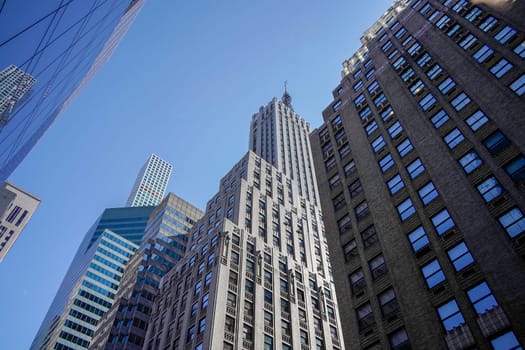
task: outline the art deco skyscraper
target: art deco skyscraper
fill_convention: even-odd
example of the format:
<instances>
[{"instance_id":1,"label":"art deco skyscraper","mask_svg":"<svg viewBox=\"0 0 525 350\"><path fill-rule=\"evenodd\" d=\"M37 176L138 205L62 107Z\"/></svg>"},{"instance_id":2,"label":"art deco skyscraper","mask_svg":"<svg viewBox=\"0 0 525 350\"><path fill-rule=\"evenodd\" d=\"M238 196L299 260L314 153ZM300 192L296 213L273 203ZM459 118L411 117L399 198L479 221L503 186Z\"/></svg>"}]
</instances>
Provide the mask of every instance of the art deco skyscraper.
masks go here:
<instances>
[{"instance_id":1,"label":"art deco skyscraper","mask_svg":"<svg viewBox=\"0 0 525 350\"><path fill-rule=\"evenodd\" d=\"M173 166L156 155L152 154L148 159L141 169L126 204L127 207L144 206L157 206L162 200L167 187Z\"/></svg>"},{"instance_id":2,"label":"art deco skyscraper","mask_svg":"<svg viewBox=\"0 0 525 350\"><path fill-rule=\"evenodd\" d=\"M252 126L252 144L258 152L264 152L264 158L250 151L221 179L219 191L208 203L204 218L196 223L191 233L188 252L162 280L161 292L156 300L144 347L148 349L308 349L313 348L342 349L341 331L320 210L315 203L313 168L301 169L311 163L310 150L303 152L307 133L307 124L294 113L286 102L274 99L255 116ZM277 161L279 143L272 143L269 135L275 128L271 127L271 120L282 123L285 164ZM261 129L266 129L260 135L264 135L264 142L255 136Z\"/></svg>"},{"instance_id":3,"label":"art deco skyscraper","mask_svg":"<svg viewBox=\"0 0 525 350\"><path fill-rule=\"evenodd\" d=\"M65 2L56 0L46 1L45 5L40 0L27 0L22 3L15 1L1 1L0 10L0 183L4 182L59 115L86 84L106 62L134 20L144 4L145 0L109 0L94 5L90 2L76 1Z\"/></svg>"},{"instance_id":4,"label":"art deco skyscraper","mask_svg":"<svg viewBox=\"0 0 525 350\"><path fill-rule=\"evenodd\" d=\"M523 258L525 254L525 137L525 24L525 3L516 0L510 10L497 10L463 0L413 0L395 2L392 8L362 36L363 47L345 62L342 81L333 91L334 100L323 113L325 122L311 137L346 346L355 349L521 349L525 343L525 267Z\"/></svg>"}]
</instances>

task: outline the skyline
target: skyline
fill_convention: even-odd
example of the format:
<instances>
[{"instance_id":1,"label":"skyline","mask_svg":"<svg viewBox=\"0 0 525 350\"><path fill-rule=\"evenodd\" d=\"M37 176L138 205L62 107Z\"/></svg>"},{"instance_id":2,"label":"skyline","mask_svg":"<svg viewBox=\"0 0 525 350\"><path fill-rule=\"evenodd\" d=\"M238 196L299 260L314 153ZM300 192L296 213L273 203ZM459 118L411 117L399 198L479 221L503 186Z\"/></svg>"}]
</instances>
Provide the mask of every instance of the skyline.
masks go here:
<instances>
[{"instance_id":1,"label":"skyline","mask_svg":"<svg viewBox=\"0 0 525 350\"><path fill-rule=\"evenodd\" d=\"M201 208L216 189L217 181L243 153L248 141L246 131L252 115L275 96L282 95L284 80L288 80L295 110L311 123L312 130L322 124L321 112L331 100L331 89L340 79L341 63L360 46L359 37L388 7L392 1L383 1L365 10L367 14L356 19L361 24L349 29L343 23L352 7L333 9L314 4L300 8L279 4L280 12L266 21L273 25L288 20L291 28L262 31L260 26L252 25L245 34L228 18L265 13L263 4L243 5L235 11L230 7L219 9L213 4L203 10L196 4L188 4L177 14L182 22L174 27L181 33L192 24L195 32L168 47L164 47L169 33L164 22L173 13L158 9L176 4L148 3L107 65L48 132L15 172L10 180L41 197L43 204L0 268L0 277L14 288L2 292L2 299L12 301L2 322L2 345L11 349L26 348L40 323L82 237L102 208L120 206L131 188L137 171L145 158L152 152L174 164L173 179L167 189ZM147 61L147 54L161 49L167 61L174 58L177 64L173 72L168 72L165 66L154 60ZM262 48L242 40L257 33L261 43L271 43L276 54L258 58ZM216 32L215 24L225 30L225 35L218 40L201 45L194 44L199 35L210 36ZM218 128L228 129L230 138L218 141L214 137ZM198 156L204 154L205 149L213 162L197 162ZM339 34L346 40L348 47L339 43L340 37L330 39L327 35ZM319 24L312 28L302 28L318 18ZM142 95L133 95L136 86L143 86ZM135 129L128 125L130 116L135 116ZM287 16L292 14L297 16L292 24ZM189 49L202 50L204 46L208 51L194 53ZM354 36L344 34L346 29L354 31ZM150 136L147 142L140 138L140 134ZM195 12L202 16L193 24ZM162 81L174 81L172 85L161 85ZM145 28L158 40L151 40ZM59 240L62 244L58 248L52 240ZM208 53L218 54L212 61ZM183 59L177 48L188 56ZM238 57L240 47L245 54ZM250 21L244 18L243 24L248 25ZM188 71L189 64L196 68Z\"/></svg>"}]
</instances>

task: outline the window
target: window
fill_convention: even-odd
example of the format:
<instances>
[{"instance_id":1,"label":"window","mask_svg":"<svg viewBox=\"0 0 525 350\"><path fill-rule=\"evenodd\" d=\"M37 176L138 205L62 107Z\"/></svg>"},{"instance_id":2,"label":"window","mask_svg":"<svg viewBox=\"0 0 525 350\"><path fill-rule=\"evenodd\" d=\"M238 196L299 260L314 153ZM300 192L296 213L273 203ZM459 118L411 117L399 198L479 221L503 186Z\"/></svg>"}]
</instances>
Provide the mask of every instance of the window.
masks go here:
<instances>
[{"instance_id":1,"label":"window","mask_svg":"<svg viewBox=\"0 0 525 350\"><path fill-rule=\"evenodd\" d=\"M336 166L336 161L334 157L331 157L325 161L325 167L326 171L330 171L332 169Z\"/></svg>"},{"instance_id":2,"label":"window","mask_svg":"<svg viewBox=\"0 0 525 350\"><path fill-rule=\"evenodd\" d=\"M417 42L415 42L407 51L411 57L413 57L417 55L420 51L421 49L421 45Z\"/></svg>"},{"instance_id":3,"label":"window","mask_svg":"<svg viewBox=\"0 0 525 350\"><path fill-rule=\"evenodd\" d=\"M435 23L436 27L442 30L447 26L447 24L451 22L450 16L444 15Z\"/></svg>"},{"instance_id":4,"label":"window","mask_svg":"<svg viewBox=\"0 0 525 350\"><path fill-rule=\"evenodd\" d=\"M225 330L231 333L234 333L235 329L235 319L229 316L226 316L225 319Z\"/></svg>"},{"instance_id":5,"label":"window","mask_svg":"<svg viewBox=\"0 0 525 350\"><path fill-rule=\"evenodd\" d=\"M517 33L515 29L508 25L507 25L497 33L494 37L500 44L504 44L506 43L515 37L516 33Z\"/></svg>"},{"instance_id":6,"label":"window","mask_svg":"<svg viewBox=\"0 0 525 350\"><path fill-rule=\"evenodd\" d=\"M356 169L355 162L352 160L344 166L344 170L343 168L346 177L350 176L350 175L356 171Z\"/></svg>"},{"instance_id":7,"label":"window","mask_svg":"<svg viewBox=\"0 0 525 350\"><path fill-rule=\"evenodd\" d=\"M507 164L504 167L505 172L509 175L514 182L520 182L524 180L525 178L525 158L521 155L512 160Z\"/></svg>"},{"instance_id":8,"label":"window","mask_svg":"<svg viewBox=\"0 0 525 350\"><path fill-rule=\"evenodd\" d=\"M385 147L385 142L383 136L379 136L374 140L372 141L371 146L374 153L378 153L379 151Z\"/></svg>"},{"instance_id":9,"label":"window","mask_svg":"<svg viewBox=\"0 0 525 350\"><path fill-rule=\"evenodd\" d=\"M417 61L417 64L421 67L423 67L431 63L432 58L431 57L426 51Z\"/></svg>"},{"instance_id":10,"label":"window","mask_svg":"<svg viewBox=\"0 0 525 350\"><path fill-rule=\"evenodd\" d=\"M477 189L482 196L486 202L489 202L501 195L503 193L503 189L495 177L491 176L478 185L477 184Z\"/></svg>"},{"instance_id":11,"label":"window","mask_svg":"<svg viewBox=\"0 0 525 350\"><path fill-rule=\"evenodd\" d=\"M449 116L447 114L443 109L440 109L437 113L432 116L431 121L434 126L436 129L440 127L449 120Z\"/></svg>"},{"instance_id":12,"label":"window","mask_svg":"<svg viewBox=\"0 0 525 350\"><path fill-rule=\"evenodd\" d=\"M360 94L354 101L354 105L358 108L360 108L366 101L365 96L362 94Z\"/></svg>"},{"instance_id":13,"label":"window","mask_svg":"<svg viewBox=\"0 0 525 350\"><path fill-rule=\"evenodd\" d=\"M432 182L429 182L418 190L418 193L424 205L425 204L426 205L436 198L438 197L438 193L435 187Z\"/></svg>"},{"instance_id":14,"label":"window","mask_svg":"<svg viewBox=\"0 0 525 350\"><path fill-rule=\"evenodd\" d=\"M383 173L387 171L389 169L394 165L394 162L392 157L390 153L386 155L386 156L379 160L379 165Z\"/></svg>"},{"instance_id":15,"label":"window","mask_svg":"<svg viewBox=\"0 0 525 350\"><path fill-rule=\"evenodd\" d=\"M473 54L473 58L479 62L480 63L484 63L494 52L489 46L485 45L484 45Z\"/></svg>"},{"instance_id":16,"label":"window","mask_svg":"<svg viewBox=\"0 0 525 350\"><path fill-rule=\"evenodd\" d=\"M388 41L384 44L383 44L382 48L381 48L383 52L387 52L392 46L392 42L390 40Z\"/></svg>"},{"instance_id":17,"label":"window","mask_svg":"<svg viewBox=\"0 0 525 350\"><path fill-rule=\"evenodd\" d=\"M356 312L358 320L359 328L361 329L365 328L374 324L374 319L371 306L370 303L366 303L356 309Z\"/></svg>"},{"instance_id":18,"label":"window","mask_svg":"<svg viewBox=\"0 0 525 350\"><path fill-rule=\"evenodd\" d=\"M391 125L388 129L388 131L392 139L393 139L399 135L403 130L403 128L400 122L398 121L395 122L395 123Z\"/></svg>"},{"instance_id":19,"label":"window","mask_svg":"<svg viewBox=\"0 0 525 350\"><path fill-rule=\"evenodd\" d=\"M361 233L361 235L364 247L366 248L372 245L377 241L378 241L378 238L376 230L374 226L370 226Z\"/></svg>"},{"instance_id":20,"label":"window","mask_svg":"<svg viewBox=\"0 0 525 350\"><path fill-rule=\"evenodd\" d=\"M413 147L409 139L408 138L403 141L397 146L398 154L399 152L400 157L403 157L409 153L413 148Z\"/></svg>"},{"instance_id":21,"label":"window","mask_svg":"<svg viewBox=\"0 0 525 350\"><path fill-rule=\"evenodd\" d=\"M350 281L352 288L353 293L355 294L361 290L366 286L366 281L365 283L364 275L362 269L359 269L354 272L350 274Z\"/></svg>"},{"instance_id":22,"label":"window","mask_svg":"<svg viewBox=\"0 0 525 350\"><path fill-rule=\"evenodd\" d=\"M334 112L337 112L341 106L342 105L342 101L340 100L338 100L335 104L334 102L333 108L332 106Z\"/></svg>"},{"instance_id":23,"label":"window","mask_svg":"<svg viewBox=\"0 0 525 350\"><path fill-rule=\"evenodd\" d=\"M354 208L356 209L354 209L357 220L360 220L367 216L369 214L369 210L368 205L366 201L363 201Z\"/></svg>"},{"instance_id":24,"label":"window","mask_svg":"<svg viewBox=\"0 0 525 350\"><path fill-rule=\"evenodd\" d=\"M452 78L448 77L443 82L438 85L438 88L443 95L444 93L444 95L449 93L455 88L456 84Z\"/></svg>"},{"instance_id":25,"label":"window","mask_svg":"<svg viewBox=\"0 0 525 350\"><path fill-rule=\"evenodd\" d=\"M209 301L209 295L208 293L206 294L202 297L201 308L201 309L205 309L208 305Z\"/></svg>"},{"instance_id":26,"label":"window","mask_svg":"<svg viewBox=\"0 0 525 350\"><path fill-rule=\"evenodd\" d=\"M483 282L466 291L472 304L479 315L481 315L494 308L498 306L498 304L486 282Z\"/></svg>"},{"instance_id":27,"label":"window","mask_svg":"<svg viewBox=\"0 0 525 350\"><path fill-rule=\"evenodd\" d=\"M232 252L231 255L231 263L234 264L239 264L239 254L235 252Z\"/></svg>"},{"instance_id":28,"label":"window","mask_svg":"<svg viewBox=\"0 0 525 350\"><path fill-rule=\"evenodd\" d=\"M193 316L198 312L199 304L198 302L194 303L193 303L191 307L191 316Z\"/></svg>"},{"instance_id":29,"label":"window","mask_svg":"<svg viewBox=\"0 0 525 350\"><path fill-rule=\"evenodd\" d=\"M391 106L387 106L380 114L383 121L386 122L391 119L394 115L394 112Z\"/></svg>"},{"instance_id":30,"label":"window","mask_svg":"<svg viewBox=\"0 0 525 350\"><path fill-rule=\"evenodd\" d=\"M226 302L227 306L234 307L236 307L236 302L237 298L236 295L230 292L228 292L227 296L227 300Z\"/></svg>"},{"instance_id":31,"label":"window","mask_svg":"<svg viewBox=\"0 0 525 350\"><path fill-rule=\"evenodd\" d=\"M498 78L498 79L505 75L508 71L512 69L513 65L508 61L506 59L502 58L495 64L490 68L490 72Z\"/></svg>"},{"instance_id":32,"label":"window","mask_svg":"<svg viewBox=\"0 0 525 350\"><path fill-rule=\"evenodd\" d=\"M436 286L445 280L445 275L444 275L438 260L435 259L430 262L421 268L421 272L427 283L428 288L432 288Z\"/></svg>"},{"instance_id":33,"label":"window","mask_svg":"<svg viewBox=\"0 0 525 350\"><path fill-rule=\"evenodd\" d=\"M355 92L356 92L362 88L364 84L363 83L360 79L356 84L354 84L353 88Z\"/></svg>"},{"instance_id":34,"label":"window","mask_svg":"<svg viewBox=\"0 0 525 350\"><path fill-rule=\"evenodd\" d=\"M477 110L477 111L470 115L466 120L466 122L472 130L473 131L479 130L478 129L489 121L488 117L480 110Z\"/></svg>"},{"instance_id":35,"label":"window","mask_svg":"<svg viewBox=\"0 0 525 350\"><path fill-rule=\"evenodd\" d=\"M403 27L402 27L395 33L395 37L398 39L402 37L406 32L406 29Z\"/></svg>"},{"instance_id":36,"label":"window","mask_svg":"<svg viewBox=\"0 0 525 350\"><path fill-rule=\"evenodd\" d=\"M455 110L459 112L460 111L471 102L471 99L463 92L451 101L451 105L455 108Z\"/></svg>"},{"instance_id":37,"label":"window","mask_svg":"<svg viewBox=\"0 0 525 350\"><path fill-rule=\"evenodd\" d=\"M454 227L456 225L455 224L450 215L447 209L444 209L438 213L431 218L432 223L438 234L438 235L442 235L450 229Z\"/></svg>"},{"instance_id":38,"label":"window","mask_svg":"<svg viewBox=\"0 0 525 350\"><path fill-rule=\"evenodd\" d=\"M195 337L195 326L192 326L188 329L187 334L187 338L186 342L188 342L192 341Z\"/></svg>"},{"instance_id":39,"label":"window","mask_svg":"<svg viewBox=\"0 0 525 350\"><path fill-rule=\"evenodd\" d=\"M399 71L404 68L406 63L406 59L405 58L401 56L392 64L393 68L397 71Z\"/></svg>"},{"instance_id":40,"label":"window","mask_svg":"<svg viewBox=\"0 0 525 350\"><path fill-rule=\"evenodd\" d=\"M365 130L368 136L372 134L376 129L377 131L378 126L376 121L374 119L372 122L366 125Z\"/></svg>"},{"instance_id":41,"label":"window","mask_svg":"<svg viewBox=\"0 0 525 350\"><path fill-rule=\"evenodd\" d=\"M390 191L391 195L393 195L399 191L405 186L403 181L402 180L400 175L398 174L397 174L387 182L387 185Z\"/></svg>"},{"instance_id":42,"label":"window","mask_svg":"<svg viewBox=\"0 0 525 350\"><path fill-rule=\"evenodd\" d=\"M416 211L410 198L408 198L402 202L397 206L397 210L400 217L401 221L405 221L406 220L413 215Z\"/></svg>"},{"instance_id":43,"label":"window","mask_svg":"<svg viewBox=\"0 0 525 350\"><path fill-rule=\"evenodd\" d=\"M391 315L396 312L399 308L399 306L397 302L395 293L393 289L394 288L390 288L385 291L379 294L378 298L382 312L385 317L387 317Z\"/></svg>"},{"instance_id":44,"label":"window","mask_svg":"<svg viewBox=\"0 0 525 350\"><path fill-rule=\"evenodd\" d=\"M483 12L479 7L475 6L464 16L469 22L472 22L478 18L479 17L480 17Z\"/></svg>"},{"instance_id":45,"label":"window","mask_svg":"<svg viewBox=\"0 0 525 350\"><path fill-rule=\"evenodd\" d=\"M506 350L511 349L516 350L520 350L521 348L520 344L515 335L513 331L509 331L499 336L492 340L491 341L492 346L496 350Z\"/></svg>"},{"instance_id":46,"label":"window","mask_svg":"<svg viewBox=\"0 0 525 350\"><path fill-rule=\"evenodd\" d=\"M385 95L382 92L379 96L374 99L374 104L378 109L382 107L387 100Z\"/></svg>"},{"instance_id":47,"label":"window","mask_svg":"<svg viewBox=\"0 0 525 350\"><path fill-rule=\"evenodd\" d=\"M344 194L341 192L334 198L332 200L334 208L334 210L338 210L345 206L346 204L345 197L344 199Z\"/></svg>"},{"instance_id":48,"label":"window","mask_svg":"<svg viewBox=\"0 0 525 350\"><path fill-rule=\"evenodd\" d=\"M400 76L401 76L402 80L405 82L409 81L411 77L413 77L415 74L413 69L411 68L409 68L402 72Z\"/></svg>"},{"instance_id":49,"label":"window","mask_svg":"<svg viewBox=\"0 0 525 350\"><path fill-rule=\"evenodd\" d=\"M398 55L399 51L397 49L393 49L395 50L392 50L390 54L389 54L387 58L389 59L387 60L391 60Z\"/></svg>"},{"instance_id":50,"label":"window","mask_svg":"<svg viewBox=\"0 0 525 350\"><path fill-rule=\"evenodd\" d=\"M343 251L345 258L346 262L347 261L353 256L357 255L357 247L356 242L353 238L350 242L346 243L343 247Z\"/></svg>"},{"instance_id":51,"label":"window","mask_svg":"<svg viewBox=\"0 0 525 350\"><path fill-rule=\"evenodd\" d=\"M482 22L478 27L485 32L487 32L489 31L497 25L499 21L495 18L492 16L490 16Z\"/></svg>"},{"instance_id":52,"label":"window","mask_svg":"<svg viewBox=\"0 0 525 350\"><path fill-rule=\"evenodd\" d=\"M438 64L435 64L429 69L427 73L426 73L429 79L433 81L437 79L441 74L443 70L442 69Z\"/></svg>"},{"instance_id":53,"label":"window","mask_svg":"<svg viewBox=\"0 0 525 350\"><path fill-rule=\"evenodd\" d=\"M413 162L408 165L406 169L412 179L414 179L422 173L424 172L425 168L420 159L416 158Z\"/></svg>"},{"instance_id":54,"label":"window","mask_svg":"<svg viewBox=\"0 0 525 350\"><path fill-rule=\"evenodd\" d=\"M464 324L464 319L455 300L453 299L448 302L438 307L437 310L440 317L442 323L446 331L450 331L454 328Z\"/></svg>"},{"instance_id":55,"label":"window","mask_svg":"<svg viewBox=\"0 0 525 350\"><path fill-rule=\"evenodd\" d=\"M391 350L398 350L405 349L409 348L409 341L407 333L405 329L403 327L388 335Z\"/></svg>"},{"instance_id":56,"label":"window","mask_svg":"<svg viewBox=\"0 0 525 350\"><path fill-rule=\"evenodd\" d=\"M429 241L425 231L423 227L419 226L408 234L408 238L412 246L413 252L417 252L428 245Z\"/></svg>"},{"instance_id":57,"label":"window","mask_svg":"<svg viewBox=\"0 0 525 350\"><path fill-rule=\"evenodd\" d=\"M387 270L383 255L378 255L369 262L369 265L373 278L376 279L383 275L387 272Z\"/></svg>"},{"instance_id":58,"label":"window","mask_svg":"<svg viewBox=\"0 0 525 350\"><path fill-rule=\"evenodd\" d=\"M459 46L465 50L467 50L473 46L478 41L477 37L471 34L468 34L459 44Z\"/></svg>"},{"instance_id":59,"label":"window","mask_svg":"<svg viewBox=\"0 0 525 350\"><path fill-rule=\"evenodd\" d=\"M351 184L349 186L350 197L353 198L359 194L361 191L362 193L362 188L361 183L359 179L358 179Z\"/></svg>"},{"instance_id":60,"label":"window","mask_svg":"<svg viewBox=\"0 0 525 350\"><path fill-rule=\"evenodd\" d=\"M459 159L459 162L463 168L466 173L469 174L477 168L482 164L482 160L479 158L478 154L474 151L469 151L469 152L465 154L462 158Z\"/></svg>"},{"instance_id":61,"label":"window","mask_svg":"<svg viewBox=\"0 0 525 350\"><path fill-rule=\"evenodd\" d=\"M510 141L500 132L502 131L497 130L482 141L485 146L492 155L495 155L499 153L508 146L510 145Z\"/></svg>"},{"instance_id":62,"label":"window","mask_svg":"<svg viewBox=\"0 0 525 350\"><path fill-rule=\"evenodd\" d=\"M200 320L198 326L198 332L199 334L204 332L206 327L206 318L205 317L201 319Z\"/></svg>"},{"instance_id":63,"label":"window","mask_svg":"<svg viewBox=\"0 0 525 350\"><path fill-rule=\"evenodd\" d=\"M402 43L402 46L405 47L413 40L413 36L412 35L408 35L410 36L406 36L408 37L404 39Z\"/></svg>"},{"instance_id":64,"label":"window","mask_svg":"<svg viewBox=\"0 0 525 350\"><path fill-rule=\"evenodd\" d=\"M374 93L380 89L379 83L377 81L373 81L368 87L367 89L370 94L373 95L374 95Z\"/></svg>"},{"instance_id":65,"label":"window","mask_svg":"<svg viewBox=\"0 0 525 350\"><path fill-rule=\"evenodd\" d=\"M433 107L436 103L436 100L434 96L430 93L429 93L419 101L419 104L423 111L427 111Z\"/></svg>"},{"instance_id":66,"label":"window","mask_svg":"<svg viewBox=\"0 0 525 350\"><path fill-rule=\"evenodd\" d=\"M340 184L340 178L339 174L337 174L333 176L329 179L329 186L332 191L336 186Z\"/></svg>"},{"instance_id":67,"label":"window","mask_svg":"<svg viewBox=\"0 0 525 350\"><path fill-rule=\"evenodd\" d=\"M510 237L513 238L521 234L525 231L525 219L521 210L516 207L510 210L497 218Z\"/></svg>"},{"instance_id":68,"label":"window","mask_svg":"<svg viewBox=\"0 0 525 350\"><path fill-rule=\"evenodd\" d=\"M375 69L371 68L373 69L369 69L371 70L367 72L365 76L367 80L369 80L373 77L375 73Z\"/></svg>"},{"instance_id":69,"label":"window","mask_svg":"<svg viewBox=\"0 0 525 350\"><path fill-rule=\"evenodd\" d=\"M360 111L359 114L361 120L364 120L372 115L372 112L369 106L367 106L367 107Z\"/></svg>"},{"instance_id":70,"label":"window","mask_svg":"<svg viewBox=\"0 0 525 350\"><path fill-rule=\"evenodd\" d=\"M522 58L524 58L525 56L525 41L522 41L519 45L514 48L514 53Z\"/></svg>"},{"instance_id":71,"label":"window","mask_svg":"<svg viewBox=\"0 0 525 350\"><path fill-rule=\"evenodd\" d=\"M522 96L525 92L525 74L522 75L510 84L510 89L519 96Z\"/></svg>"},{"instance_id":72,"label":"window","mask_svg":"<svg viewBox=\"0 0 525 350\"><path fill-rule=\"evenodd\" d=\"M353 74L353 78L356 79L361 76L362 72L360 69L356 71ZM354 67L356 67L355 65Z\"/></svg>"},{"instance_id":73,"label":"window","mask_svg":"<svg viewBox=\"0 0 525 350\"><path fill-rule=\"evenodd\" d=\"M468 248L464 242L462 242L447 251L449 257L454 266L455 270L459 272L474 262L474 260Z\"/></svg>"},{"instance_id":74,"label":"window","mask_svg":"<svg viewBox=\"0 0 525 350\"><path fill-rule=\"evenodd\" d=\"M271 304L273 301L273 293L270 291L265 289L264 292L264 302Z\"/></svg>"}]
</instances>

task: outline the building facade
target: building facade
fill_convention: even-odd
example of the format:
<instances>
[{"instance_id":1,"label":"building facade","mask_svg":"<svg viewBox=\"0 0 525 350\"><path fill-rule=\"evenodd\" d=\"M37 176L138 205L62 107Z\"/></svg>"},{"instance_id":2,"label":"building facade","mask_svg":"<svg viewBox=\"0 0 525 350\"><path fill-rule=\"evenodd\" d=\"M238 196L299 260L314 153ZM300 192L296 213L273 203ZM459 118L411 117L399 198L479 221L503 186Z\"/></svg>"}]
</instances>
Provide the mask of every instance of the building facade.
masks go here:
<instances>
[{"instance_id":1,"label":"building facade","mask_svg":"<svg viewBox=\"0 0 525 350\"><path fill-rule=\"evenodd\" d=\"M160 205L153 211L145 233L143 243L126 268L115 299L111 309L98 322L96 331L90 344L90 349L130 349L142 349L146 331L151 313L154 299L159 293L160 280L186 252L189 233L195 222L201 218L203 213L191 204L170 192Z\"/></svg>"},{"instance_id":2,"label":"building facade","mask_svg":"<svg viewBox=\"0 0 525 350\"><path fill-rule=\"evenodd\" d=\"M155 207L135 207L133 208L116 208L106 209L85 236L53 301L32 344L31 349L87 349L99 319L111 308L126 265L138 247L142 240L149 217Z\"/></svg>"},{"instance_id":3,"label":"building facade","mask_svg":"<svg viewBox=\"0 0 525 350\"><path fill-rule=\"evenodd\" d=\"M352 349L521 349L525 343L523 316L525 312L525 216L525 137L525 60L525 3L517 1L509 11L501 11L459 0L410 0L397 2L362 37L363 47L344 63L343 79L333 92L334 100L323 112L324 124L312 133L311 138L346 347Z\"/></svg>"},{"instance_id":4,"label":"building facade","mask_svg":"<svg viewBox=\"0 0 525 350\"><path fill-rule=\"evenodd\" d=\"M23 230L40 203L40 199L20 188L8 182L4 182L3 186L0 190L0 262L4 259L7 253L10 249Z\"/></svg>"},{"instance_id":5,"label":"building facade","mask_svg":"<svg viewBox=\"0 0 525 350\"><path fill-rule=\"evenodd\" d=\"M262 158L272 154L271 150L262 157L251 151L244 156L221 181L218 193L208 202L205 216L194 225L189 244L190 250L163 279L146 335L145 349L337 349L344 349L320 208L306 197L310 186L294 178L303 169L289 168L286 162L276 162L275 153L271 162ZM259 132L259 128L267 128L268 134L275 132L271 126L272 114L281 109L282 119L294 124L289 130L295 128L296 136L306 132L306 123L295 115L288 104L274 99L268 106L261 108L259 116L267 112L270 119L257 125L257 131L252 127L252 133ZM311 164L310 152L301 155L301 148L294 148L293 155L306 160L303 164ZM304 174L300 174L301 179L309 178ZM252 134L251 143L257 138ZM284 174L284 165L289 175Z\"/></svg>"},{"instance_id":6,"label":"building facade","mask_svg":"<svg viewBox=\"0 0 525 350\"><path fill-rule=\"evenodd\" d=\"M29 0L25 2L1 2L0 15L0 181L4 182L63 110L109 58L116 47L144 4L144 0L106 1L101 3L48 1Z\"/></svg>"},{"instance_id":7,"label":"building facade","mask_svg":"<svg viewBox=\"0 0 525 350\"><path fill-rule=\"evenodd\" d=\"M148 159L141 169L138 175L135 183L126 204L127 207L146 206L156 206L162 201L170 178L173 166L154 154L152 154Z\"/></svg>"}]
</instances>

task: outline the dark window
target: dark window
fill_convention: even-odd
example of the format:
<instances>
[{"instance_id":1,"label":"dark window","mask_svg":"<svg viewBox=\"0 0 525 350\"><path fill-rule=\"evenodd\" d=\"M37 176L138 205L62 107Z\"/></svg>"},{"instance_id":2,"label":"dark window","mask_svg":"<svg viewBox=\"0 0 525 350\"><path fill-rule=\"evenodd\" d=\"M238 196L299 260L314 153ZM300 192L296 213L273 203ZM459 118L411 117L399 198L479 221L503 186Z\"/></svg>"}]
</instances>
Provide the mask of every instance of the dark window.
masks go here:
<instances>
[{"instance_id":1,"label":"dark window","mask_svg":"<svg viewBox=\"0 0 525 350\"><path fill-rule=\"evenodd\" d=\"M509 175L514 182L520 182L524 180L525 180L525 157L521 155L512 160L511 162L507 163L504 167L505 172Z\"/></svg>"},{"instance_id":2,"label":"dark window","mask_svg":"<svg viewBox=\"0 0 525 350\"><path fill-rule=\"evenodd\" d=\"M360 220L367 216L369 214L369 210L368 205L366 201L363 201L356 207L354 209L357 220Z\"/></svg>"},{"instance_id":3,"label":"dark window","mask_svg":"<svg viewBox=\"0 0 525 350\"><path fill-rule=\"evenodd\" d=\"M483 140L483 143L488 150L492 155L495 155L499 153L508 146L510 145L510 141L505 137L502 132L498 130L493 133Z\"/></svg>"}]
</instances>

